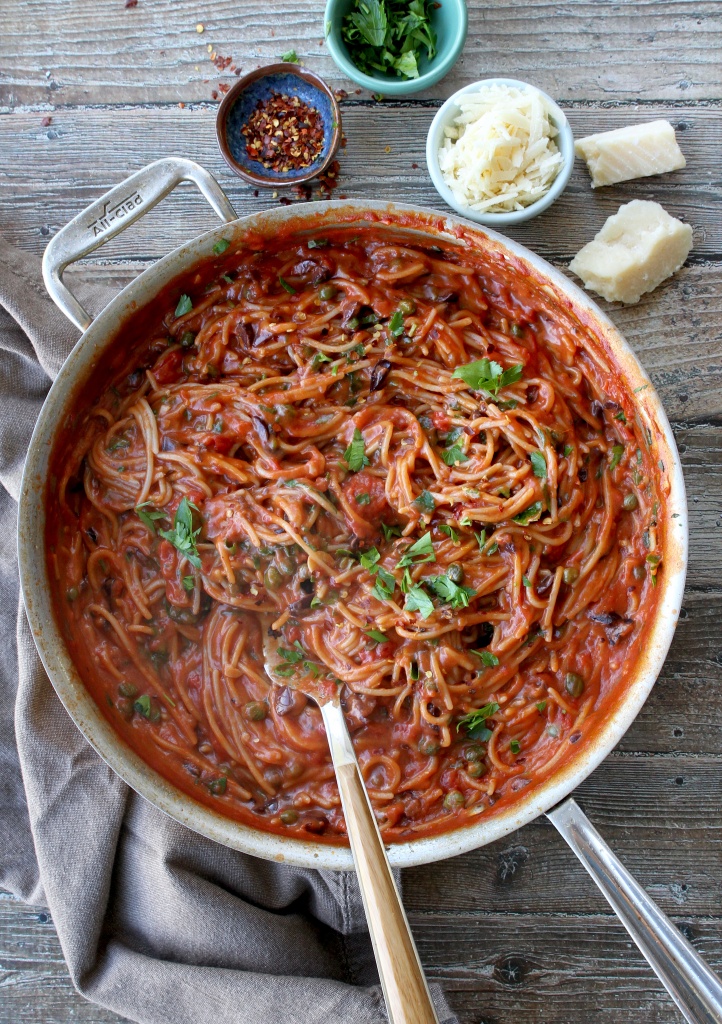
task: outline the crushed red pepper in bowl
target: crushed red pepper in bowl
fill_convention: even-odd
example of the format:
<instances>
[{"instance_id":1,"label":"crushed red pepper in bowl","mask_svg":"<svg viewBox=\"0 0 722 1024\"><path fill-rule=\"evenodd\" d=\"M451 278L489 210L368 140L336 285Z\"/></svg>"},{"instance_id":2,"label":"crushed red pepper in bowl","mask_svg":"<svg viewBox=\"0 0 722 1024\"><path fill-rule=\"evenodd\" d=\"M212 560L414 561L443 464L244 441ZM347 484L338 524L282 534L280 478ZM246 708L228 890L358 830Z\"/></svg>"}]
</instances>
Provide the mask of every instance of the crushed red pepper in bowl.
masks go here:
<instances>
[{"instance_id":1,"label":"crushed red pepper in bowl","mask_svg":"<svg viewBox=\"0 0 722 1024\"><path fill-rule=\"evenodd\" d=\"M304 102L297 96L274 93L267 101L259 100L255 109L241 130L246 140L246 151L249 157L261 163L265 168L282 172L310 167L323 150L324 134L323 124L318 110Z\"/></svg>"}]
</instances>

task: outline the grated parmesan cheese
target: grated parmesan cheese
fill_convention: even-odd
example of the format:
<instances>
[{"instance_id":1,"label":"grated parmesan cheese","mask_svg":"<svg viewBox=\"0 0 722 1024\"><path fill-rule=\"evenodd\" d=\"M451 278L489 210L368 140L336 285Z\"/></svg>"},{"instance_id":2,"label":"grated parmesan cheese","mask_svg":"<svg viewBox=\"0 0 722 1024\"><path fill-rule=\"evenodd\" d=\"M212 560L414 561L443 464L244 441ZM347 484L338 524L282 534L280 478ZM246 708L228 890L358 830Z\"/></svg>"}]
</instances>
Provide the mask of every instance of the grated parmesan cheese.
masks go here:
<instances>
[{"instance_id":1,"label":"grated parmesan cheese","mask_svg":"<svg viewBox=\"0 0 722 1024\"><path fill-rule=\"evenodd\" d=\"M499 84L480 87L479 92L462 95L459 99L460 112L452 125L445 128L445 139L438 153L439 167L446 183L458 202L478 212L506 212L524 209L545 196L562 167L563 159L553 139L558 135L543 97L535 90L524 90Z\"/></svg>"}]
</instances>

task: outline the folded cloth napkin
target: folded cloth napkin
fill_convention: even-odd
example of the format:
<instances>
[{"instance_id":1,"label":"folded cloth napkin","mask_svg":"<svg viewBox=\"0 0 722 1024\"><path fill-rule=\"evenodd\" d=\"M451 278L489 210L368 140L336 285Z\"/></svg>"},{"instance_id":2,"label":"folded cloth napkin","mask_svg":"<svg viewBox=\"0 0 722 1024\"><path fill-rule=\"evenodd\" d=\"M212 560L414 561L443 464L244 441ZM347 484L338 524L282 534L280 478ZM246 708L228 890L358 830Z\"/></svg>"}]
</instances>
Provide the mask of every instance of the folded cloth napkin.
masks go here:
<instances>
[{"instance_id":1,"label":"folded cloth napkin","mask_svg":"<svg viewBox=\"0 0 722 1024\"><path fill-rule=\"evenodd\" d=\"M86 998L142 1024L380 1024L386 1019L355 875L293 868L239 854L200 836L165 815L126 787L86 742L62 707L39 661L20 598L15 533L22 465L32 430L47 389L78 336L45 294L38 261L0 240L0 644L0 885L26 900L50 908L74 985ZM440 1022L456 1022L438 986L432 986ZM97 309L111 297L97 286L89 297Z\"/></svg>"}]
</instances>

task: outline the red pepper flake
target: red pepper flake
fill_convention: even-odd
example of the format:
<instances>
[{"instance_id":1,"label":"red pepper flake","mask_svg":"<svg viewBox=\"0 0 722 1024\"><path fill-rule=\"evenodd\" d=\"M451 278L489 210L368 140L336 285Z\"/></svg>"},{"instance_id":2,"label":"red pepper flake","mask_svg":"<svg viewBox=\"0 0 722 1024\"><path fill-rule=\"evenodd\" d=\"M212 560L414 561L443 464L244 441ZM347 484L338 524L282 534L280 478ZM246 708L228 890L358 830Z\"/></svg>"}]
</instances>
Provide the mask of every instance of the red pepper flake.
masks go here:
<instances>
[{"instance_id":1,"label":"red pepper flake","mask_svg":"<svg viewBox=\"0 0 722 1024\"><path fill-rule=\"evenodd\" d=\"M246 141L246 152L250 158L259 162L266 168L280 173L309 167L322 152L324 137L322 120L318 110L301 101L299 97L275 93L266 101L259 101L255 109L241 129Z\"/></svg>"},{"instance_id":2,"label":"red pepper flake","mask_svg":"<svg viewBox=\"0 0 722 1024\"><path fill-rule=\"evenodd\" d=\"M226 94L229 90L230 86L228 84L224 83L219 83L218 88L222 94Z\"/></svg>"},{"instance_id":3,"label":"red pepper flake","mask_svg":"<svg viewBox=\"0 0 722 1024\"><path fill-rule=\"evenodd\" d=\"M138 3L138 0L125 0L124 8L128 9L137 7Z\"/></svg>"},{"instance_id":4,"label":"red pepper flake","mask_svg":"<svg viewBox=\"0 0 722 1024\"><path fill-rule=\"evenodd\" d=\"M349 94L345 89L341 88L334 90L334 95L337 100L340 101L347 99Z\"/></svg>"},{"instance_id":5,"label":"red pepper flake","mask_svg":"<svg viewBox=\"0 0 722 1024\"><path fill-rule=\"evenodd\" d=\"M414 169L418 169L419 164L414 162L411 166L413 170Z\"/></svg>"},{"instance_id":6,"label":"red pepper flake","mask_svg":"<svg viewBox=\"0 0 722 1024\"><path fill-rule=\"evenodd\" d=\"M292 205L292 200L289 198L284 196L279 198L279 204L283 205L284 206L288 206Z\"/></svg>"},{"instance_id":7,"label":"red pepper flake","mask_svg":"<svg viewBox=\"0 0 722 1024\"><path fill-rule=\"evenodd\" d=\"M217 90L212 90L211 95L213 100L217 100L219 95Z\"/></svg>"},{"instance_id":8,"label":"red pepper flake","mask_svg":"<svg viewBox=\"0 0 722 1024\"><path fill-rule=\"evenodd\" d=\"M50 116L44 116L41 123L42 127L47 127L51 125L52 121L52 117Z\"/></svg>"}]
</instances>

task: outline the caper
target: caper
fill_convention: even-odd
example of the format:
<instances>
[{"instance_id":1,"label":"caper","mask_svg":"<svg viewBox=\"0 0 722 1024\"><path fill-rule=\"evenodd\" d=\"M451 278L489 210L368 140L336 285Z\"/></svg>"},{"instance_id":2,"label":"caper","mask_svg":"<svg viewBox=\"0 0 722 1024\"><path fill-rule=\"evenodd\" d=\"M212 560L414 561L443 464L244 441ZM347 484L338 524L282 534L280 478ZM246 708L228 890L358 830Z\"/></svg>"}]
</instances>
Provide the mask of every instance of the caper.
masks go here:
<instances>
[{"instance_id":1,"label":"caper","mask_svg":"<svg viewBox=\"0 0 722 1024\"><path fill-rule=\"evenodd\" d=\"M295 562L284 548L280 548L276 554L276 562L280 573L284 576L290 576L294 573L296 566Z\"/></svg>"},{"instance_id":2,"label":"caper","mask_svg":"<svg viewBox=\"0 0 722 1024\"><path fill-rule=\"evenodd\" d=\"M630 511L635 510L638 506L638 500L636 494L629 492L631 493L626 494L623 500L622 505L624 509Z\"/></svg>"},{"instance_id":3,"label":"caper","mask_svg":"<svg viewBox=\"0 0 722 1024\"><path fill-rule=\"evenodd\" d=\"M418 743L418 749L420 753L429 756L433 756L439 753L440 748L440 744L429 736L422 736Z\"/></svg>"},{"instance_id":4,"label":"caper","mask_svg":"<svg viewBox=\"0 0 722 1024\"><path fill-rule=\"evenodd\" d=\"M476 761L469 763L466 767L467 774L474 778L478 778L481 777L487 773L487 766L481 761Z\"/></svg>"},{"instance_id":5,"label":"caper","mask_svg":"<svg viewBox=\"0 0 722 1024\"><path fill-rule=\"evenodd\" d=\"M447 569L446 575L451 582L458 584L462 583L464 576L464 570L461 564L455 562L450 564Z\"/></svg>"},{"instance_id":6,"label":"caper","mask_svg":"<svg viewBox=\"0 0 722 1024\"><path fill-rule=\"evenodd\" d=\"M444 809L455 811L461 809L465 803L465 799L461 792L457 790L450 790L445 796L443 802Z\"/></svg>"},{"instance_id":7,"label":"caper","mask_svg":"<svg viewBox=\"0 0 722 1024\"><path fill-rule=\"evenodd\" d=\"M67 599L70 603L78 599L79 593L78 587L73 586L67 589L66 594Z\"/></svg>"},{"instance_id":8,"label":"caper","mask_svg":"<svg viewBox=\"0 0 722 1024\"><path fill-rule=\"evenodd\" d=\"M563 579L566 584L571 585L576 582L579 577L579 569L574 566L567 566L564 570L563 575Z\"/></svg>"},{"instance_id":9,"label":"caper","mask_svg":"<svg viewBox=\"0 0 722 1024\"><path fill-rule=\"evenodd\" d=\"M285 825L294 825L298 820L299 816L297 811L293 809L288 809L281 812L280 817L281 822Z\"/></svg>"},{"instance_id":10,"label":"caper","mask_svg":"<svg viewBox=\"0 0 722 1024\"><path fill-rule=\"evenodd\" d=\"M195 341L196 335L193 331L187 331L182 334L180 339L180 343L183 348L188 348L193 346Z\"/></svg>"},{"instance_id":11,"label":"caper","mask_svg":"<svg viewBox=\"0 0 722 1024\"><path fill-rule=\"evenodd\" d=\"M511 332L514 337L519 338L524 337L524 330L522 325L518 323L512 321L511 328Z\"/></svg>"},{"instance_id":12,"label":"caper","mask_svg":"<svg viewBox=\"0 0 722 1024\"><path fill-rule=\"evenodd\" d=\"M290 761L286 767L286 774L291 778L298 778L303 774L305 769L301 763L296 761Z\"/></svg>"},{"instance_id":13,"label":"caper","mask_svg":"<svg viewBox=\"0 0 722 1024\"><path fill-rule=\"evenodd\" d=\"M225 776L209 781L208 786L209 791L215 795L221 795L225 793L227 788L227 780Z\"/></svg>"},{"instance_id":14,"label":"caper","mask_svg":"<svg viewBox=\"0 0 722 1024\"><path fill-rule=\"evenodd\" d=\"M398 307L399 312L406 316L414 314L416 311L416 304L414 300L410 298L405 298L400 301Z\"/></svg>"},{"instance_id":15,"label":"caper","mask_svg":"<svg viewBox=\"0 0 722 1024\"><path fill-rule=\"evenodd\" d=\"M253 721L261 721L265 719L267 714L267 707L265 702L250 701L245 706L245 713L247 718Z\"/></svg>"},{"instance_id":16,"label":"caper","mask_svg":"<svg viewBox=\"0 0 722 1024\"><path fill-rule=\"evenodd\" d=\"M335 298L338 290L333 284L325 284L320 288L319 295L322 300L329 301Z\"/></svg>"},{"instance_id":17,"label":"caper","mask_svg":"<svg viewBox=\"0 0 722 1024\"><path fill-rule=\"evenodd\" d=\"M565 678L565 687L568 693L573 697L577 698L584 692L584 680L579 674L572 672L567 672Z\"/></svg>"},{"instance_id":18,"label":"caper","mask_svg":"<svg viewBox=\"0 0 722 1024\"><path fill-rule=\"evenodd\" d=\"M136 696L138 692L137 686L133 682L124 681L118 685L118 692L121 697L128 698L132 698Z\"/></svg>"},{"instance_id":19,"label":"caper","mask_svg":"<svg viewBox=\"0 0 722 1024\"><path fill-rule=\"evenodd\" d=\"M467 744L462 751L462 756L466 762L474 762L482 760L484 753L483 747L479 744Z\"/></svg>"},{"instance_id":20,"label":"caper","mask_svg":"<svg viewBox=\"0 0 722 1024\"><path fill-rule=\"evenodd\" d=\"M133 703L131 700L124 698L119 698L116 703L116 707L118 711L125 719L129 719L132 717L134 710Z\"/></svg>"},{"instance_id":21,"label":"caper","mask_svg":"<svg viewBox=\"0 0 722 1024\"><path fill-rule=\"evenodd\" d=\"M278 568L274 565L270 565L266 570L264 574L264 584L267 590L276 590L283 582L283 577Z\"/></svg>"}]
</instances>

